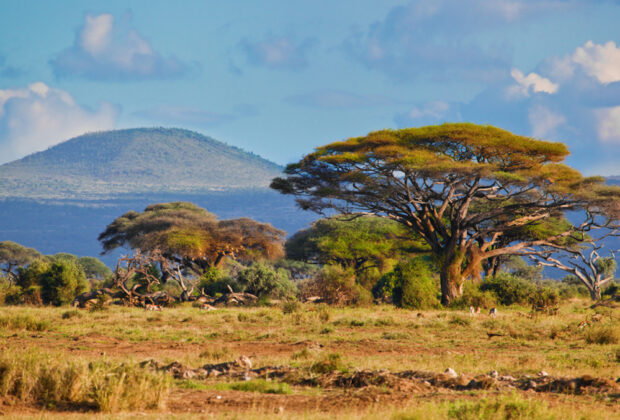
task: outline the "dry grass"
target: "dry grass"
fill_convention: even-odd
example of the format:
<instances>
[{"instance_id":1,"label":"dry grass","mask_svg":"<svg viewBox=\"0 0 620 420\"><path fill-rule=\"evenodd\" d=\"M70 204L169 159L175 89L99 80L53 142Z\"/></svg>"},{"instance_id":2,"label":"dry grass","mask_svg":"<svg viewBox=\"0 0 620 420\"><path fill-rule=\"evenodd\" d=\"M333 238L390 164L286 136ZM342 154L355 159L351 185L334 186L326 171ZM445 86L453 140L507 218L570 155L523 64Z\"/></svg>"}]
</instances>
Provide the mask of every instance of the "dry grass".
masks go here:
<instances>
[{"instance_id":1,"label":"dry grass","mask_svg":"<svg viewBox=\"0 0 620 420\"><path fill-rule=\"evenodd\" d=\"M176 361L193 367L237 359L242 354L249 356L254 366L287 365L304 368L308 371L372 369L442 371L450 367L461 373L478 374L496 370L502 375L535 374L543 370L554 376L589 375L616 379L620 374L619 309L606 310L602 320L580 331L578 324L594 315L587 300L576 300L561 308L559 315L528 318L526 309L502 309L495 320L483 314L472 318L466 311L409 311L387 306L360 308L334 308L321 305L305 305L282 308L226 308L206 313L189 305L166 309L157 315L138 308L112 307L105 311L89 312L64 308L0 307L0 359L12 374L0 371L0 394L41 407L56 408L69 405L107 411L132 411L161 406L168 386L175 390L183 387L137 369L133 363L150 358L166 363ZM387 405L365 407L359 411L344 406L329 414L329 418L490 418L612 418L619 410L603 408L599 416L590 406L592 399L580 397L572 402L518 394L512 396L488 395L479 401L480 394L458 394L447 400L436 395L394 406ZM326 413L309 412L283 413L282 418L322 418ZM261 418L260 411L246 407L240 415L232 413L229 418ZM281 397L304 395L309 391L293 387ZM43 347L58 358L42 357L33 349ZM251 389L234 391L230 382L218 385L231 392L247 392ZM155 399L146 401L138 395L158 395Z\"/></svg>"}]
</instances>

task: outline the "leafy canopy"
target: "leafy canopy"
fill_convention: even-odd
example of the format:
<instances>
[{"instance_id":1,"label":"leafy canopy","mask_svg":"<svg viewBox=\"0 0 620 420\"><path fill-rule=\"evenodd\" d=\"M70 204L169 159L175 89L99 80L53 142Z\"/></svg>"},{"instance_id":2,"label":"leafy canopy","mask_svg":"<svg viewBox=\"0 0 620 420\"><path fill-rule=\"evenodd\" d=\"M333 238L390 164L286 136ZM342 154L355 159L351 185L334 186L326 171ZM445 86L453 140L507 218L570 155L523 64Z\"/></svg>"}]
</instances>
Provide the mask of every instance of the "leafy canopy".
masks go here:
<instances>
[{"instance_id":1,"label":"leafy canopy","mask_svg":"<svg viewBox=\"0 0 620 420\"><path fill-rule=\"evenodd\" d=\"M420 252L428 251L427 247L417 239L411 236L409 232L400 224L392 220L368 215L358 215L354 217L336 216L316 221L310 228L299 231L288 240L285 246L287 258L321 264L337 264L347 268L351 268L357 273L372 267L377 267L380 271L399 260Z\"/></svg>"}]
</instances>

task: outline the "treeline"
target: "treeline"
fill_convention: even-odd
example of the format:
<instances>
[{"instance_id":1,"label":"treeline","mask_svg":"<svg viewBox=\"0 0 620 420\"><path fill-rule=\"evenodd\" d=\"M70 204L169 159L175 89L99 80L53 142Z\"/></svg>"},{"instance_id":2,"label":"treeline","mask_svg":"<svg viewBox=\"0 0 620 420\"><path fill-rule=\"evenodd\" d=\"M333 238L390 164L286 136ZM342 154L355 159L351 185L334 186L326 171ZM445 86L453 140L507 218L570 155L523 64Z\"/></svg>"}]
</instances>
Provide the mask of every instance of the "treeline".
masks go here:
<instances>
[{"instance_id":1,"label":"treeline","mask_svg":"<svg viewBox=\"0 0 620 420\"><path fill-rule=\"evenodd\" d=\"M114 220L99 237L106 252L124 246L134 250L118 264L114 273L95 257L79 257L63 253L45 257L35 250L8 241L0 243L0 263L3 273L0 283L0 304L57 305L71 304L77 296L91 291L108 290L108 294L92 294L111 301L113 295L125 304L145 304L156 296L169 303L196 300L203 296L216 297L232 292L248 293L258 297L258 304L273 301L319 301L335 305L369 305L375 303L388 303L405 308L419 309L440 307L441 292L437 265L433 254L420 238L413 236L400 224L388 219L366 215L338 216L322 219L284 241L282 232L269 225L246 219L220 220L205 210L190 203L176 202L148 206L143 213L129 212ZM481 281L466 283L462 297L451 303L453 307L491 307L516 304L542 310L553 308L563 299L589 296L589 290L574 276L566 276L562 281L544 280L541 266L528 265L520 256L502 260L500 270ZM613 295L619 288L613 283L604 290L604 295ZM615 270L614 263L607 270Z\"/></svg>"},{"instance_id":2,"label":"treeline","mask_svg":"<svg viewBox=\"0 0 620 420\"><path fill-rule=\"evenodd\" d=\"M3 274L0 280L0 304L57 305L71 304L76 296L89 290L99 287L113 278L112 272L108 267L95 257L79 257L66 253L44 256L34 249L25 247L10 241L0 242L0 265Z\"/></svg>"}]
</instances>

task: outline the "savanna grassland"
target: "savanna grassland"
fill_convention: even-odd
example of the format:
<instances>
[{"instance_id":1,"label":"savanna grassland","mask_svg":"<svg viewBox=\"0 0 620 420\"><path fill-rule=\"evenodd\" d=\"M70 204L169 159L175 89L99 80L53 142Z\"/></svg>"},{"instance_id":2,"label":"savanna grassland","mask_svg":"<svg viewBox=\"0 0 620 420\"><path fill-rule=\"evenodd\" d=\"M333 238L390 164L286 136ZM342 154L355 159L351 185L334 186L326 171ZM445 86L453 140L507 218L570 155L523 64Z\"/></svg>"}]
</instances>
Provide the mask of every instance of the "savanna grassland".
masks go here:
<instances>
[{"instance_id":1,"label":"savanna grassland","mask_svg":"<svg viewBox=\"0 0 620 420\"><path fill-rule=\"evenodd\" d=\"M81 416L96 418L129 418L147 416L157 418L276 418L491 419L610 419L620 417L618 378L620 374L620 309L600 306L592 310L590 301L576 299L562 305L558 314L530 316L527 308L500 309L498 318L456 310L412 311L384 305L355 308L338 308L312 304L283 304L274 307L222 308L207 312L187 304L157 311L113 306L97 311L80 310L67 307L0 307L0 414L11 417L66 418ZM250 359L251 367L237 361L244 355ZM443 373L449 367L457 373L456 378ZM581 321L588 321L588 326L579 329Z\"/></svg>"}]
</instances>

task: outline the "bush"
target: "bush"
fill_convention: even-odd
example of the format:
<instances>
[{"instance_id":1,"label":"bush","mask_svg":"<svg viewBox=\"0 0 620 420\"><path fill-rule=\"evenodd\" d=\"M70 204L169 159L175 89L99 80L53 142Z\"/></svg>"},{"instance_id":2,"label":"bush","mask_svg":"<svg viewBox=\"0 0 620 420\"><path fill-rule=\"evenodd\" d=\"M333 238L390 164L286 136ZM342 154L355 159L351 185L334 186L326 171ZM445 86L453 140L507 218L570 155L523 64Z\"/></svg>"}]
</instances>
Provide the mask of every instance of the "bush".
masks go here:
<instances>
[{"instance_id":1,"label":"bush","mask_svg":"<svg viewBox=\"0 0 620 420\"><path fill-rule=\"evenodd\" d=\"M44 304L52 304L58 306L72 303L76 296L89 290L89 284L86 279L84 272L80 265L75 261L67 259L59 259L58 261L51 264L48 270L41 274L38 280L41 290L41 297Z\"/></svg>"},{"instance_id":2,"label":"bush","mask_svg":"<svg viewBox=\"0 0 620 420\"><path fill-rule=\"evenodd\" d=\"M356 284L356 279L353 271L337 265L325 265L315 278L302 283L301 290L301 295L305 297L316 296L320 296L327 304L342 305L356 304L361 305L369 304L372 301L372 297L368 291L358 284Z\"/></svg>"},{"instance_id":3,"label":"bush","mask_svg":"<svg viewBox=\"0 0 620 420\"><path fill-rule=\"evenodd\" d=\"M217 294L229 293L228 286L230 286L235 291L239 291L240 289L238 285L221 270L215 267L209 267L204 273L200 279L198 288L204 291L207 295L214 296Z\"/></svg>"},{"instance_id":4,"label":"bush","mask_svg":"<svg viewBox=\"0 0 620 420\"><path fill-rule=\"evenodd\" d=\"M536 285L512 274L502 272L494 277L485 280L480 287L480 291L491 291L496 297L498 302L503 305L508 306L514 304L526 305L532 303L532 299L536 291Z\"/></svg>"},{"instance_id":5,"label":"bush","mask_svg":"<svg viewBox=\"0 0 620 420\"><path fill-rule=\"evenodd\" d=\"M276 269L264 263L258 262L238 273L237 282L244 288L246 292L259 296L267 296L281 298L291 296L297 292L297 288L293 282L289 279L287 271L283 269Z\"/></svg>"},{"instance_id":6,"label":"bush","mask_svg":"<svg viewBox=\"0 0 620 420\"><path fill-rule=\"evenodd\" d=\"M452 307L461 308L467 308L471 306L473 307L488 308L495 307L497 303L495 295L490 291L483 291L480 289L480 285L469 282L465 282L463 290L463 295L451 304Z\"/></svg>"},{"instance_id":7,"label":"bush","mask_svg":"<svg viewBox=\"0 0 620 420\"><path fill-rule=\"evenodd\" d=\"M396 305L400 307L416 309L431 308L437 307L439 303L438 297L439 289L437 281L433 278L429 263L423 258L415 258L409 262L397 264L394 270L382 276L373 288L373 293L375 297L390 300Z\"/></svg>"},{"instance_id":8,"label":"bush","mask_svg":"<svg viewBox=\"0 0 620 420\"><path fill-rule=\"evenodd\" d=\"M0 305L5 304L13 305L21 303L22 295L22 288L14 284L10 284L7 282L2 282L0 285Z\"/></svg>"},{"instance_id":9,"label":"bush","mask_svg":"<svg viewBox=\"0 0 620 420\"><path fill-rule=\"evenodd\" d=\"M560 300L560 296L558 292L555 288L549 287L539 287L535 289L530 298L530 301L533 307L538 308L549 308L554 307L558 305Z\"/></svg>"}]
</instances>

